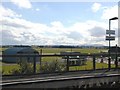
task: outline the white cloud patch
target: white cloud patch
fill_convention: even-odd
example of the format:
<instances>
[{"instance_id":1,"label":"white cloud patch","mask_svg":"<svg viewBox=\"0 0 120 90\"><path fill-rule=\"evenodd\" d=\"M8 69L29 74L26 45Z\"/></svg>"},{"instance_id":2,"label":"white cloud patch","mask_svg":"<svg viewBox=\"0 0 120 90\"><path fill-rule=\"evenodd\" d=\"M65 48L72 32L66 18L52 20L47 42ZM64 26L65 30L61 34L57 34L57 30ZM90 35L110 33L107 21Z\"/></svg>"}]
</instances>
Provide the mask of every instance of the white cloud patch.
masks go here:
<instances>
[{"instance_id":1,"label":"white cloud patch","mask_svg":"<svg viewBox=\"0 0 120 90\"><path fill-rule=\"evenodd\" d=\"M11 0L11 2L12 2L16 5L21 8L31 8L32 6L29 0Z\"/></svg>"},{"instance_id":2,"label":"white cloud patch","mask_svg":"<svg viewBox=\"0 0 120 90\"><path fill-rule=\"evenodd\" d=\"M107 20L114 17L118 17L118 6L117 5L115 6L104 8L103 13L101 19L107 19Z\"/></svg>"},{"instance_id":3,"label":"white cloud patch","mask_svg":"<svg viewBox=\"0 0 120 90\"><path fill-rule=\"evenodd\" d=\"M22 15L20 14L15 13L15 12L8 8L4 8L1 4L0 9L0 17L2 20L2 17L22 17Z\"/></svg>"},{"instance_id":4,"label":"white cloud patch","mask_svg":"<svg viewBox=\"0 0 120 90\"><path fill-rule=\"evenodd\" d=\"M93 12L97 12L101 7L101 4L99 3L94 3L92 6L92 10Z\"/></svg>"}]
</instances>

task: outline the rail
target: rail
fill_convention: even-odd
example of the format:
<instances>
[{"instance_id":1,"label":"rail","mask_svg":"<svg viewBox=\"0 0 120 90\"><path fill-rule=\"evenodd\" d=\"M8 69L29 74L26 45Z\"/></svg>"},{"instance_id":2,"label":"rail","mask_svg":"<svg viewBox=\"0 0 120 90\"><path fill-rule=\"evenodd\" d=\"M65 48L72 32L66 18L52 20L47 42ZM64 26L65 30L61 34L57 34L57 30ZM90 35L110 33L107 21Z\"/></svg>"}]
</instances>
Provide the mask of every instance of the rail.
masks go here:
<instances>
[{"instance_id":1,"label":"rail","mask_svg":"<svg viewBox=\"0 0 120 90\"><path fill-rule=\"evenodd\" d=\"M5 57L34 57L33 64L34 73L32 74L36 74L36 58L39 57L40 57L40 67L41 65L41 59L44 57L59 57L66 56L66 62L67 60L66 65L66 70L62 72L69 72L70 70L69 69L70 65L69 60L70 62L69 57L70 56L78 56L82 57L80 56L85 57L91 57L92 59L92 67L93 65L92 70L96 70L96 57L102 57L100 56L104 57L108 57L108 53L102 53L100 54L63 54L65 55L58 54L54 54L50 55L52 54L48 55L43 54L45 55L35 55L31 54L27 55L29 54L26 54L22 55L24 54L12 55L0 55L0 57L4 58ZM115 62L116 61L115 65L115 69L119 69L118 64L118 60L117 59L119 58L116 58ZM117 56L116 54L112 54L111 52L111 56L120 57L120 53L117 53Z\"/></svg>"},{"instance_id":2,"label":"rail","mask_svg":"<svg viewBox=\"0 0 120 90\"><path fill-rule=\"evenodd\" d=\"M45 78L30 79L19 81L20 80L16 81L5 82L1 84L0 85L1 86L4 88L11 88L15 87L19 88L17 87L22 88L20 87L24 88L28 88L32 87L30 88L35 88L34 86L36 86L36 88L43 88L43 87L46 88L54 86L53 87L55 88L64 87L68 85L69 86L74 85L72 84L77 85L78 85L82 86L83 84L88 85L88 84L92 85L91 84L93 85L99 83L107 83L116 82L120 82L120 74L109 74L105 75L93 75L77 76L66 76L62 77L60 76ZM50 84L53 86L49 86L49 82ZM67 82L68 82L67 84L63 84ZM79 82L80 83L75 83L75 82ZM52 85L54 84L56 83L56 85Z\"/></svg>"}]
</instances>

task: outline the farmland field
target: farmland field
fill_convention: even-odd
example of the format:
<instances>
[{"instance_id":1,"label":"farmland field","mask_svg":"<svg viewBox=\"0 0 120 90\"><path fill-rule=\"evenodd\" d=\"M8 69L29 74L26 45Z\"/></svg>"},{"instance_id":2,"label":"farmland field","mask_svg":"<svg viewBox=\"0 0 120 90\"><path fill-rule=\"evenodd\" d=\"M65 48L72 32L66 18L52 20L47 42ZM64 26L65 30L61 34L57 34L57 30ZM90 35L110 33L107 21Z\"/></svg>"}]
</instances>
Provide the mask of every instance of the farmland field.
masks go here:
<instances>
[{"instance_id":1,"label":"farmland field","mask_svg":"<svg viewBox=\"0 0 120 90\"><path fill-rule=\"evenodd\" d=\"M40 52L42 49L42 53L59 53L65 51L71 51L75 52L88 53L99 53L103 51L107 51L107 49L103 49L89 48L33 48L36 50ZM3 51L7 49L8 48L0 48L0 51Z\"/></svg>"},{"instance_id":2,"label":"farmland field","mask_svg":"<svg viewBox=\"0 0 120 90\"><path fill-rule=\"evenodd\" d=\"M83 48L85 49L77 48L33 48L40 52L42 49L42 53L58 53L66 51L78 52L85 53L99 53L103 51L107 51L107 49L102 49L88 48Z\"/></svg>"}]
</instances>

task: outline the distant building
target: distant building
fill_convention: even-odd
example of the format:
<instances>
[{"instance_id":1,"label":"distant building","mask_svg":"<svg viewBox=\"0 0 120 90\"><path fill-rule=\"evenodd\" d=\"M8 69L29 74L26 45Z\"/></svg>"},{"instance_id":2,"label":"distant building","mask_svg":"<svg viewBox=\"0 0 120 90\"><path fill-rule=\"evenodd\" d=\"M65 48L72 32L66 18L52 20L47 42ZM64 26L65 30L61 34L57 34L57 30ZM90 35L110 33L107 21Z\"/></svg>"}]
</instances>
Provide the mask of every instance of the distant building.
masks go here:
<instances>
[{"instance_id":1,"label":"distant building","mask_svg":"<svg viewBox=\"0 0 120 90\"><path fill-rule=\"evenodd\" d=\"M11 47L13 48L9 48L2 52L2 55L25 55L23 54L28 55L39 55L39 52L30 47ZM17 56L19 57L4 57L2 58L2 62L11 63L16 63L20 61L18 60L27 60L29 62L33 62L34 58L35 57L21 57ZM38 62L40 60L39 57L36 57L36 62Z\"/></svg>"},{"instance_id":2,"label":"distant building","mask_svg":"<svg viewBox=\"0 0 120 90\"><path fill-rule=\"evenodd\" d=\"M84 65L86 62L86 58L83 56L79 56L80 54L80 52L62 52L59 54L64 55L76 55L74 56L69 56L69 65L72 66L77 66ZM67 56L62 56L62 61L66 62L67 60Z\"/></svg>"}]
</instances>

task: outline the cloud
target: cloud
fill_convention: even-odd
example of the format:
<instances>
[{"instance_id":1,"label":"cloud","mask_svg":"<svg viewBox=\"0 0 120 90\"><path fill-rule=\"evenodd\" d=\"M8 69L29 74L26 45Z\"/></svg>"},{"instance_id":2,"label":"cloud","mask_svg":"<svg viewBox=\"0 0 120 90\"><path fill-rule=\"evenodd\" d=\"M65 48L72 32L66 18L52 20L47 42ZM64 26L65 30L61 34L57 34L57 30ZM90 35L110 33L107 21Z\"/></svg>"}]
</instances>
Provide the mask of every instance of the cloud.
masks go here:
<instances>
[{"instance_id":1,"label":"cloud","mask_svg":"<svg viewBox=\"0 0 120 90\"><path fill-rule=\"evenodd\" d=\"M55 22L51 22L51 25L57 27L63 27L62 23L58 21L53 21Z\"/></svg>"},{"instance_id":2,"label":"cloud","mask_svg":"<svg viewBox=\"0 0 120 90\"><path fill-rule=\"evenodd\" d=\"M0 21L2 24L3 25L10 26L10 27L23 28L27 28L25 25L21 24L20 25L17 21L16 23L12 20L7 20L7 22L4 18L2 21Z\"/></svg>"},{"instance_id":3,"label":"cloud","mask_svg":"<svg viewBox=\"0 0 120 90\"><path fill-rule=\"evenodd\" d=\"M97 12L99 9L100 11L101 5L100 3L94 3L92 6L92 10L93 12Z\"/></svg>"},{"instance_id":4,"label":"cloud","mask_svg":"<svg viewBox=\"0 0 120 90\"><path fill-rule=\"evenodd\" d=\"M0 42L4 45L9 45L16 44L20 44L21 43L18 38L18 37L13 34L10 30L4 30L0 31L0 32L2 36L2 42Z\"/></svg>"},{"instance_id":5,"label":"cloud","mask_svg":"<svg viewBox=\"0 0 120 90\"><path fill-rule=\"evenodd\" d=\"M1 20L3 16L4 17L15 17L13 18L18 17L22 17L22 15L21 14L17 14L17 13L8 8L6 8L1 5L0 8L0 13L1 11L0 16Z\"/></svg>"},{"instance_id":6,"label":"cloud","mask_svg":"<svg viewBox=\"0 0 120 90\"><path fill-rule=\"evenodd\" d=\"M80 33L76 31L71 31L73 32L69 32L71 33L66 36L69 38L71 38L75 40L82 40L80 39L84 37L80 34Z\"/></svg>"},{"instance_id":7,"label":"cloud","mask_svg":"<svg viewBox=\"0 0 120 90\"><path fill-rule=\"evenodd\" d=\"M105 31L106 31L104 28L100 27L95 27L89 30L91 35L91 36L96 37L103 37L105 35Z\"/></svg>"},{"instance_id":8,"label":"cloud","mask_svg":"<svg viewBox=\"0 0 120 90\"><path fill-rule=\"evenodd\" d=\"M14 4L21 8L31 8L32 6L29 0L12 0L10 1L14 3L12 4Z\"/></svg>"},{"instance_id":9,"label":"cloud","mask_svg":"<svg viewBox=\"0 0 120 90\"><path fill-rule=\"evenodd\" d=\"M17 17L16 16L16 15L20 15L9 9L2 7L4 10L4 12L10 12L8 11L10 11L11 15L9 15L5 16L5 13L3 14L3 17L1 21L2 23L3 21L2 26L2 30L0 33L2 33L2 38L3 44L18 44L41 45L82 45L95 43L98 44L102 44L106 45L106 41L102 40L105 38L105 31L107 24L103 22L93 21L95 20L90 20L83 22L76 22L72 24L70 25L72 26L65 27L62 22L58 21L52 21L50 24L50 25L40 23L36 23Z\"/></svg>"},{"instance_id":10,"label":"cloud","mask_svg":"<svg viewBox=\"0 0 120 90\"><path fill-rule=\"evenodd\" d=\"M101 17L101 19L106 19L107 20L114 17L118 17L118 6L116 4L115 6L104 8L103 13Z\"/></svg>"},{"instance_id":11,"label":"cloud","mask_svg":"<svg viewBox=\"0 0 120 90\"><path fill-rule=\"evenodd\" d=\"M7 24L3 24L3 31L7 29L4 33L8 31L13 32L6 35L13 38L12 43L17 44L22 43L27 44L34 44L32 43L39 45L55 45L53 44L62 45L60 44L69 45L80 45L88 43L90 43L90 34L88 30L89 29L96 26L95 25L96 22L92 23L94 21L90 21L81 23L77 22L71 26L67 28L60 22L58 21L51 22L51 26L48 26L44 24L36 23L32 23L32 22L17 18L5 18ZM3 37L4 44L6 44L7 40L11 41L11 38L10 39L10 40ZM19 40L19 43L18 42Z\"/></svg>"}]
</instances>

